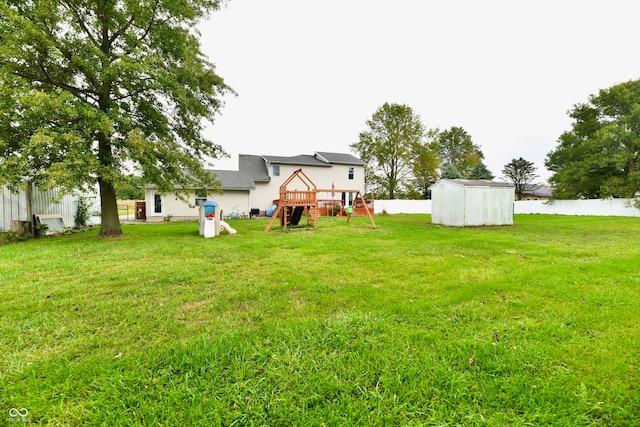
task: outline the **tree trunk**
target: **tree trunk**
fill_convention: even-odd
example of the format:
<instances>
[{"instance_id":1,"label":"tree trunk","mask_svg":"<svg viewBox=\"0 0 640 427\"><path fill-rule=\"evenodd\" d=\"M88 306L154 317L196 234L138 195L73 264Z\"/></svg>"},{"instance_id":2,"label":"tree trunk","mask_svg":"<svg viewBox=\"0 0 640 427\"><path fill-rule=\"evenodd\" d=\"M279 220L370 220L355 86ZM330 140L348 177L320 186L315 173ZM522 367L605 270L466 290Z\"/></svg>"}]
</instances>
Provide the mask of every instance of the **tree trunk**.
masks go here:
<instances>
[{"instance_id":1,"label":"tree trunk","mask_svg":"<svg viewBox=\"0 0 640 427\"><path fill-rule=\"evenodd\" d=\"M25 189L26 202L27 218L29 230L28 231L29 235L32 236L34 235L35 226L33 216L33 185L32 181L27 181Z\"/></svg>"},{"instance_id":2,"label":"tree trunk","mask_svg":"<svg viewBox=\"0 0 640 427\"><path fill-rule=\"evenodd\" d=\"M99 235L103 237L118 237L122 235L122 232L119 218L116 194L115 188L112 183L107 182L103 179L99 179L100 198L101 208L101 226Z\"/></svg>"}]
</instances>

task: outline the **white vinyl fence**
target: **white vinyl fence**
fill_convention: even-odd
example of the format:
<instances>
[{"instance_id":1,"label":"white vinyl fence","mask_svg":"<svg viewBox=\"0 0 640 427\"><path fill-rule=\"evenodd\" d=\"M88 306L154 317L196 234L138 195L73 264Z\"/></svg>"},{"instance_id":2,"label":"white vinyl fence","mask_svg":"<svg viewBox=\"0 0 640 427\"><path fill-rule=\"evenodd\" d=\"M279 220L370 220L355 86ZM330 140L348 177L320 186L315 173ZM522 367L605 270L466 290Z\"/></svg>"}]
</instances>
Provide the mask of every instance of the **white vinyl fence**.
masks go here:
<instances>
[{"instance_id":1,"label":"white vinyl fence","mask_svg":"<svg viewBox=\"0 0 640 427\"><path fill-rule=\"evenodd\" d=\"M514 214L545 214L599 216L617 216L640 217L640 209L633 207L633 199L592 199L590 200L567 200L545 201L541 200L521 201L514 201ZM431 214L431 200L374 200L374 213L379 214L383 213L392 214L406 213L411 214Z\"/></svg>"}]
</instances>

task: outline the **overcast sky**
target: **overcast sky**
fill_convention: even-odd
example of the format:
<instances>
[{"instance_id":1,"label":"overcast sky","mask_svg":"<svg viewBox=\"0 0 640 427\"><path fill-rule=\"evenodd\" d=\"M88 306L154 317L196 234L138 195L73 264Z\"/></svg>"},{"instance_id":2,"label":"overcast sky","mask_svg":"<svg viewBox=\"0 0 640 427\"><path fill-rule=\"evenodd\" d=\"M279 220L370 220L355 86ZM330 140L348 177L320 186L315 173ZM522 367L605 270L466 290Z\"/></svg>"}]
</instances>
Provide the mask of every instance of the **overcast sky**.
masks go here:
<instances>
[{"instance_id":1,"label":"overcast sky","mask_svg":"<svg viewBox=\"0 0 640 427\"><path fill-rule=\"evenodd\" d=\"M324 0L232 0L201 26L203 50L225 81L238 92L238 97L225 96L225 106L207 135L226 150L232 158L215 162L214 168L238 170L238 154L285 155L312 154L316 151L351 153L350 144L358 141L359 133L367 129L366 121L385 102L409 105L428 129L462 126L483 151L486 165L498 179L505 164L518 156L534 163L543 182L550 174L543 165L547 153L556 148L558 137L572 126L567 111L601 89L640 78L639 30L640 2L636 0L538 0L534 1L500 0Z\"/></svg>"}]
</instances>

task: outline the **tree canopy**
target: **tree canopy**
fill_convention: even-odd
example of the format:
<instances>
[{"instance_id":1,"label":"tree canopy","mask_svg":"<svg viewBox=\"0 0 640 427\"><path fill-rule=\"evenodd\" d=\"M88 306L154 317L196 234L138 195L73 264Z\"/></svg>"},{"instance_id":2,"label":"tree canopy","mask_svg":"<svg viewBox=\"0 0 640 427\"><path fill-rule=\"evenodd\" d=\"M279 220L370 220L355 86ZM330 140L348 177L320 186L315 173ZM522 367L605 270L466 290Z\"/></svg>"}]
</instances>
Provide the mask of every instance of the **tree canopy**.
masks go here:
<instances>
[{"instance_id":1,"label":"tree canopy","mask_svg":"<svg viewBox=\"0 0 640 427\"><path fill-rule=\"evenodd\" d=\"M482 161L479 161L469 174L468 178L476 180L491 180L495 177L493 174Z\"/></svg>"},{"instance_id":2,"label":"tree canopy","mask_svg":"<svg viewBox=\"0 0 640 427\"><path fill-rule=\"evenodd\" d=\"M430 193L427 188L438 180L438 170L440 161L432 143L428 141L414 145L411 164L412 172L414 179L411 188L414 191L408 191L406 196L411 197L417 196L425 199L430 197ZM432 133L428 132L427 137Z\"/></svg>"},{"instance_id":3,"label":"tree canopy","mask_svg":"<svg viewBox=\"0 0 640 427\"><path fill-rule=\"evenodd\" d=\"M459 179L463 178L463 176L460 172L455 166L454 164L450 163L443 168L443 172L442 173L441 178L446 179Z\"/></svg>"},{"instance_id":4,"label":"tree canopy","mask_svg":"<svg viewBox=\"0 0 640 427\"><path fill-rule=\"evenodd\" d=\"M415 154L426 149L424 141L426 131L419 116L407 105L385 103L375 111L371 118L366 121L369 130L361 132L357 143L350 144L352 148L366 164L367 192L371 193L378 197L394 198L407 189L413 176Z\"/></svg>"},{"instance_id":5,"label":"tree canopy","mask_svg":"<svg viewBox=\"0 0 640 427\"><path fill-rule=\"evenodd\" d=\"M442 167L452 164L464 176L468 176L476 165L485 157L478 145L474 144L470 135L461 127L454 126L447 130L438 131L435 141L435 146L442 163Z\"/></svg>"},{"instance_id":6,"label":"tree canopy","mask_svg":"<svg viewBox=\"0 0 640 427\"><path fill-rule=\"evenodd\" d=\"M505 165L502 171L503 175L514 183L515 189L516 199L521 200L526 187L538 176L535 172L537 169L532 162L529 162L521 157L513 160Z\"/></svg>"},{"instance_id":7,"label":"tree canopy","mask_svg":"<svg viewBox=\"0 0 640 427\"><path fill-rule=\"evenodd\" d=\"M213 121L221 106L221 97L226 93L233 93L201 51L197 23L219 7L221 0L111 0L82 2L67 0L34 2L21 0L0 0L0 183L18 184L23 181L32 181L40 187L59 187L66 190L99 186L102 220L101 235L121 235L116 202L116 188L126 175L134 171L146 182L155 183L161 191L191 186L202 187L215 184L215 180L204 171L204 159L225 156L223 148L202 137L203 126Z\"/></svg>"},{"instance_id":8,"label":"tree canopy","mask_svg":"<svg viewBox=\"0 0 640 427\"><path fill-rule=\"evenodd\" d=\"M568 114L573 120L572 129L562 134L555 149L546 156L545 165L553 173L549 180L554 188L554 197L565 199L577 198L634 197L640 188L640 80L635 80L613 86L607 89L600 90L598 94L590 96L588 102L576 104Z\"/></svg>"}]
</instances>

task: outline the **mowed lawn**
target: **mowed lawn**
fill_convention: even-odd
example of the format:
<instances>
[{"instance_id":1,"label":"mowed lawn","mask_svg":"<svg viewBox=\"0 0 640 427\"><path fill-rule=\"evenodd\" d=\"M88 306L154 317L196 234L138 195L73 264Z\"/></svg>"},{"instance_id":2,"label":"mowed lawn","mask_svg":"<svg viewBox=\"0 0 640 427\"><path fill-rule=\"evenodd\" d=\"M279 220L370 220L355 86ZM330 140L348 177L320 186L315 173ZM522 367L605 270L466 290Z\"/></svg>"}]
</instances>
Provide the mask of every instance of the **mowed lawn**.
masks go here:
<instances>
[{"instance_id":1,"label":"mowed lawn","mask_svg":"<svg viewBox=\"0 0 640 427\"><path fill-rule=\"evenodd\" d=\"M432 225L429 215L377 215L375 230L366 218L321 219L316 230L298 229L286 232L275 226L265 234L266 219L229 220L238 233L205 239L198 235L198 223L123 225L126 238L98 239L97 230L0 246L0 420L34 425L281 426L540 426L640 426L640 219L623 218L516 215L514 227L449 228Z\"/></svg>"}]
</instances>

